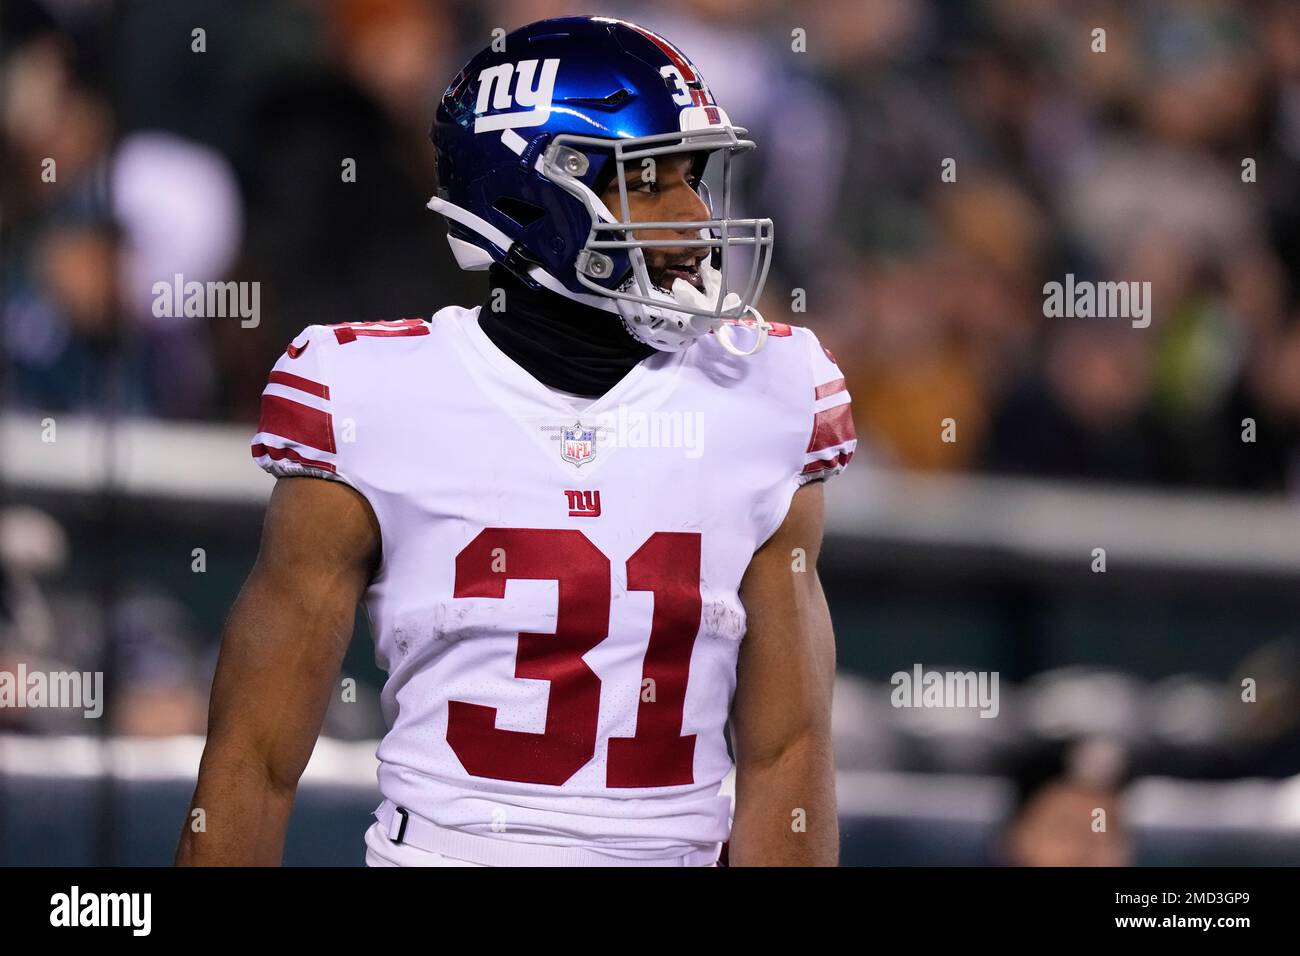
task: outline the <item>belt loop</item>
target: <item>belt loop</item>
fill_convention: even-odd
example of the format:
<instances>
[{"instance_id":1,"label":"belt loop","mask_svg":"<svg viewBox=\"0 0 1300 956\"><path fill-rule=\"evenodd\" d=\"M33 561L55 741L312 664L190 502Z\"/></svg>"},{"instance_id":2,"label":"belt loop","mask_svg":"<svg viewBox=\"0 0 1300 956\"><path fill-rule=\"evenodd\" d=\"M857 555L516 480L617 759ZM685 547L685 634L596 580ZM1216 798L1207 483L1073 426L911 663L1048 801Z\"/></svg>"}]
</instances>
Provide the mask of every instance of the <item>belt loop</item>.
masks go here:
<instances>
[{"instance_id":1,"label":"belt loop","mask_svg":"<svg viewBox=\"0 0 1300 956\"><path fill-rule=\"evenodd\" d=\"M389 838L396 844L402 844L409 817L407 811L403 808L399 806L394 806L394 815L390 818L389 829ZM396 828L396 834L393 833L394 828L394 824L398 824Z\"/></svg>"}]
</instances>

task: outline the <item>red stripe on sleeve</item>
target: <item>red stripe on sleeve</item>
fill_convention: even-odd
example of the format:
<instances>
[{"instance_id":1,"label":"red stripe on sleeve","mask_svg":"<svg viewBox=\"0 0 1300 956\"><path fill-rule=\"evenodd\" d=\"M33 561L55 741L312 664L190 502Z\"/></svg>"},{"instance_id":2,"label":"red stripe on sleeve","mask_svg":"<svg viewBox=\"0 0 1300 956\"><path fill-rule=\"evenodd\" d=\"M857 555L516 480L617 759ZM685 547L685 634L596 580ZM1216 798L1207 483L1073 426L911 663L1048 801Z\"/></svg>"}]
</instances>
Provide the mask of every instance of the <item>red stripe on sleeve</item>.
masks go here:
<instances>
[{"instance_id":1,"label":"red stripe on sleeve","mask_svg":"<svg viewBox=\"0 0 1300 956\"><path fill-rule=\"evenodd\" d=\"M263 394L258 431L278 436L286 440L332 452L336 452L332 428L332 416L328 413L275 395Z\"/></svg>"},{"instance_id":2,"label":"red stripe on sleeve","mask_svg":"<svg viewBox=\"0 0 1300 956\"><path fill-rule=\"evenodd\" d=\"M271 371L269 378L269 382L296 389L323 399L330 399L329 387L294 374L280 371Z\"/></svg>"},{"instance_id":3,"label":"red stripe on sleeve","mask_svg":"<svg viewBox=\"0 0 1300 956\"><path fill-rule=\"evenodd\" d=\"M296 462L337 474L334 464L309 459L290 449L275 448L258 443L251 446L252 456L256 458L267 456L277 461L287 458Z\"/></svg>"},{"instance_id":4,"label":"red stripe on sleeve","mask_svg":"<svg viewBox=\"0 0 1300 956\"><path fill-rule=\"evenodd\" d=\"M819 400L846 390L846 385L845 378L841 378L829 381L815 388L815 399Z\"/></svg>"},{"instance_id":5,"label":"red stripe on sleeve","mask_svg":"<svg viewBox=\"0 0 1300 956\"><path fill-rule=\"evenodd\" d=\"M851 405L847 403L815 413L813 431L807 451L811 453L833 447L854 439L856 436L851 413Z\"/></svg>"}]
</instances>

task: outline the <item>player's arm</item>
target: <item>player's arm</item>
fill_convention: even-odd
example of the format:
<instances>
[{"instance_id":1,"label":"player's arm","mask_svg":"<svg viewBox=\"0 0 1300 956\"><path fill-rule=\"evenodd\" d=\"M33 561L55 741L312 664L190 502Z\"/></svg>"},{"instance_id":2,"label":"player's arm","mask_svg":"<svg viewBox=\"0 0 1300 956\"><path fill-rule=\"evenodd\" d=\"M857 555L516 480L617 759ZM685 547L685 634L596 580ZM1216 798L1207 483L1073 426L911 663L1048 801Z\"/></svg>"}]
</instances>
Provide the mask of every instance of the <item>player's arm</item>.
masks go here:
<instances>
[{"instance_id":1,"label":"player's arm","mask_svg":"<svg viewBox=\"0 0 1300 956\"><path fill-rule=\"evenodd\" d=\"M313 750L352 632L356 606L373 572L380 547L378 525L365 498L343 483L304 477L277 480L267 512L258 559L228 618L212 689L207 739L194 796L177 852L177 865L279 865L296 786ZM196 809L203 810L203 829L195 832Z\"/></svg>"},{"instance_id":2,"label":"player's arm","mask_svg":"<svg viewBox=\"0 0 1300 956\"><path fill-rule=\"evenodd\" d=\"M816 569L823 531L823 483L817 480L798 489L782 526L754 556L742 582L741 595L749 626L739 654L737 687L731 714L731 733L736 762L736 806L729 851L729 865L835 866L838 861L838 828L830 723L831 701L835 667L835 646L830 616Z\"/></svg>"}]
</instances>

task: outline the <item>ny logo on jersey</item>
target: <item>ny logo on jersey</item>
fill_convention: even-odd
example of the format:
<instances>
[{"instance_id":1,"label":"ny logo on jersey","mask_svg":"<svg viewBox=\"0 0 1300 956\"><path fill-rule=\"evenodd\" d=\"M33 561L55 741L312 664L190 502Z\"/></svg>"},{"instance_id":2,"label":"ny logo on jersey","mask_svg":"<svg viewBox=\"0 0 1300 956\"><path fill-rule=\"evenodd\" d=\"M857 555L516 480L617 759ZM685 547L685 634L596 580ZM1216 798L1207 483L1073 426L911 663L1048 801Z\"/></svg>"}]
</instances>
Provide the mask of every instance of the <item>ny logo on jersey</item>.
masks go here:
<instances>
[{"instance_id":1,"label":"ny logo on jersey","mask_svg":"<svg viewBox=\"0 0 1300 956\"><path fill-rule=\"evenodd\" d=\"M485 68L479 75L478 97L475 108L475 133L541 125L547 122L551 111L556 77L560 59L553 58L542 61L540 74L534 79L538 64L538 59L521 60L516 64L507 63ZM485 117L487 110L508 110L513 106L527 108ZM513 101L511 91L512 80L514 84Z\"/></svg>"},{"instance_id":2,"label":"ny logo on jersey","mask_svg":"<svg viewBox=\"0 0 1300 956\"><path fill-rule=\"evenodd\" d=\"M565 490L570 517L599 517L601 513L600 490Z\"/></svg>"},{"instance_id":3,"label":"ny logo on jersey","mask_svg":"<svg viewBox=\"0 0 1300 956\"><path fill-rule=\"evenodd\" d=\"M561 454L563 459L579 467L593 459L596 451L596 432L594 428L586 428L579 422L571 427L565 427L561 429Z\"/></svg>"}]
</instances>

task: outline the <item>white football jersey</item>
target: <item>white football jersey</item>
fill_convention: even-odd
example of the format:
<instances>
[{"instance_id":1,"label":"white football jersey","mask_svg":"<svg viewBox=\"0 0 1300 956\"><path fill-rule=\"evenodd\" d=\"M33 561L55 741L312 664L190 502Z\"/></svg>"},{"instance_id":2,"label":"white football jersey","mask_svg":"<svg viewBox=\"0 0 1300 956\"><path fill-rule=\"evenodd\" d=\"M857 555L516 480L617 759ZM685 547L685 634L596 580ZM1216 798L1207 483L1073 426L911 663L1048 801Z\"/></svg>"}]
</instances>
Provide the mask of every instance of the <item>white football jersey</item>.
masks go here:
<instances>
[{"instance_id":1,"label":"white football jersey","mask_svg":"<svg viewBox=\"0 0 1300 956\"><path fill-rule=\"evenodd\" d=\"M383 797L444 828L501 840L556 847L586 847L622 859L662 859L721 845L729 836L729 799L719 788L732 766L724 736L747 622L738 589L753 554L779 527L800 484L841 471L855 448L848 393L834 360L807 329L778 325L762 351L746 359L728 354L711 335L682 352L657 353L639 364L607 394L578 411L572 399L546 388L499 350L477 324L478 310L449 307L426 319L308 327L271 371L252 451L259 465L276 476L310 475L348 483L368 500L381 526L382 563L365 597L379 666L388 673L381 704L389 729L378 749Z\"/></svg>"}]
</instances>

